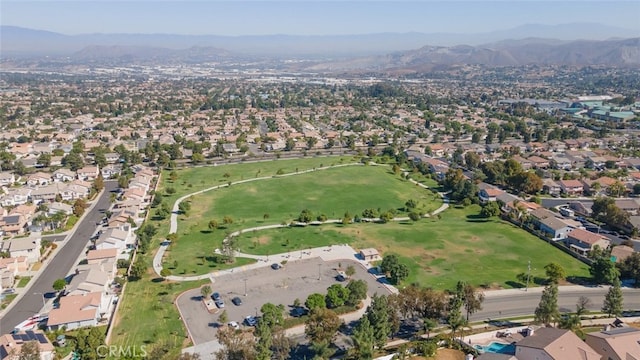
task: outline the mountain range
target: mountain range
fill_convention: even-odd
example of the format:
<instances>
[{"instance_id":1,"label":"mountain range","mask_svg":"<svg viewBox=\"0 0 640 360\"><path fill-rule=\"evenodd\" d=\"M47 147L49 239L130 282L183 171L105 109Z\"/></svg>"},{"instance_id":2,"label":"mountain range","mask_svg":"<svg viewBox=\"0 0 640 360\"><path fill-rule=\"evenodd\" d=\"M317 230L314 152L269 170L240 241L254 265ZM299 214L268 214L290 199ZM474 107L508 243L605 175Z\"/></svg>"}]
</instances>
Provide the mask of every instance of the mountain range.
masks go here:
<instances>
[{"instance_id":1,"label":"mountain range","mask_svg":"<svg viewBox=\"0 0 640 360\"><path fill-rule=\"evenodd\" d=\"M310 61L295 64L298 69L324 71L406 69L413 70L427 69L437 65L468 64L482 64L490 66L507 66L529 64L576 64L580 65L603 64L622 66L636 66L640 64L640 34L636 31L597 24L578 23L559 25L525 25L508 30L473 34L460 34L388 33L357 35L305 36L287 35L237 36L156 34L97 34L67 35L53 32L0 25L0 58L46 56L65 57L75 62L144 63L189 63L223 61L239 61L249 59L305 59Z\"/></svg>"}]
</instances>

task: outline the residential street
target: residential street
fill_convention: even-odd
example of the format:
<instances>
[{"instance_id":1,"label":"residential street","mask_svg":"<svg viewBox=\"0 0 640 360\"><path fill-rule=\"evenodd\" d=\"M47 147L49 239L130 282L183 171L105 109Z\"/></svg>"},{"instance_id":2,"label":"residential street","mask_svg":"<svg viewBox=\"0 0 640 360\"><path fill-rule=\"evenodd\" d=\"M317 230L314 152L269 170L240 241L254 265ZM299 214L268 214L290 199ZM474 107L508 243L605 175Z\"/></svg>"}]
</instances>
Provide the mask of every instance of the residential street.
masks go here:
<instances>
[{"instance_id":1,"label":"residential street","mask_svg":"<svg viewBox=\"0 0 640 360\"><path fill-rule=\"evenodd\" d=\"M87 243L96 228L96 223L104 216L102 212L110 207L110 197L111 191L117 189L117 181L105 181L105 190L91 210L87 212L71 233L69 239L63 244L58 243L60 247L46 267L43 267L26 288L22 290L24 296L16 298L0 319L0 333L8 333L18 324L27 318L39 312L43 306L43 294L53 291L52 284L57 279L66 277L76 264L76 261L81 253L86 250Z\"/></svg>"}]
</instances>

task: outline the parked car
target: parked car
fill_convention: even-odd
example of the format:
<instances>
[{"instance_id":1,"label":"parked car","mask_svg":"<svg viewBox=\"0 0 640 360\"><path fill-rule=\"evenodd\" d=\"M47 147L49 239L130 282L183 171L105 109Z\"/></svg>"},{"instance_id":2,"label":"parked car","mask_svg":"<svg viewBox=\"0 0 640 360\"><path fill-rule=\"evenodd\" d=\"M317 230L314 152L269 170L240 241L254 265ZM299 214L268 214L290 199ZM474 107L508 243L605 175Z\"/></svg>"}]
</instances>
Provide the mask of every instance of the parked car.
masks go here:
<instances>
[{"instance_id":1,"label":"parked car","mask_svg":"<svg viewBox=\"0 0 640 360\"><path fill-rule=\"evenodd\" d=\"M218 308L224 308L225 305L219 293L215 292L210 296Z\"/></svg>"},{"instance_id":2,"label":"parked car","mask_svg":"<svg viewBox=\"0 0 640 360\"><path fill-rule=\"evenodd\" d=\"M238 330L240 329L240 325L235 321L232 321L228 323L228 326L234 329L234 330Z\"/></svg>"},{"instance_id":3,"label":"parked car","mask_svg":"<svg viewBox=\"0 0 640 360\"><path fill-rule=\"evenodd\" d=\"M235 297L232 299L232 303L237 306L238 306L242 305L242 301L240 297Z\"/></svg>"},{"instance_id":4,"label":"parked car","mask_svg":"<svg viewBox=\"0 0 640 360\"><path fill-rule=\"evenodd\" d=\"M254 316L249 316L245 317L244 323L248 326L256 326L258 321L258 319Z\"/></svg>"},{"instance_id":5,"label":"parked car","mask_svg":"<svg viewBox=\"0 0 640 360\"><path fill-rule=\"evenodd\" d=\"M274 270L278 270L282 268L282 265L278 263L273 263L271 266L272 269Z\"/></svg>"}]
</instances>

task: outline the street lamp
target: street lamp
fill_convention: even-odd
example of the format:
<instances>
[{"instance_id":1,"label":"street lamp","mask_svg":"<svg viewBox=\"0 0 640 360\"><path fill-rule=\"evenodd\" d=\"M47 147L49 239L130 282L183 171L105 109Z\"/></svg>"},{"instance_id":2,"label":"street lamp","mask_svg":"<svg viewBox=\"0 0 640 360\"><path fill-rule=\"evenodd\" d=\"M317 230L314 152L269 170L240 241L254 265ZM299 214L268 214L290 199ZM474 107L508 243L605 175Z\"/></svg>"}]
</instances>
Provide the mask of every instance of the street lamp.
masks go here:
<instances>
[{"instance_id":1,"label":"street lamp","mask_svg":"<svg viewBox=\"0 0 640 360\"><path fill-rule=\"evenodd\" d=\"M528 270L527 275L526 286L525 291L527 292L528 291L528 287L530 279L531 267L531 262L529 259L528 264Z\"/></svg>"},{"instance_id":2,"label":"street lamp","mask_svg":"<svg viewBox=\"0 0 640 360\"><path fill-rule=\"evenodd\" d=\"M246 277L244 280L243 278L244 284L244 290L245 288L244 295L246 298L247 294L247 280L248 280Z\"/></svg>"}]
</instances>

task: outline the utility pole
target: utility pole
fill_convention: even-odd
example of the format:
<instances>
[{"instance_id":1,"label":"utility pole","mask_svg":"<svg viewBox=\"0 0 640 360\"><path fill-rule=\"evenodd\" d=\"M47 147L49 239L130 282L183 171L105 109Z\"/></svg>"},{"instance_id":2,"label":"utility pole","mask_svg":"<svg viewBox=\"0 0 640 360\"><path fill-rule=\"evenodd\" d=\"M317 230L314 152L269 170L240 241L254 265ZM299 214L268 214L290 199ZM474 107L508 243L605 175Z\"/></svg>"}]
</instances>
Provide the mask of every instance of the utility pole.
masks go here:
<instances>
[{"instance_id":1,"label":"utility pole","mask_svg":"<svg viewBox=\"0 0 640 360\"><path fill-rule=\"evenodd\" d=\"M246 298L247 294L247 280L249 280L245 278L244 280L243 278L244 282L244 295Z\"/></svg>"},{"instance_id":2,"label":"utility pole","mask_svg":"<svg viewBox=\"0 0 640 360\"><path fill-rule=\"evenodd\" d=\"M528 287L530 279L531 265L530 259L528 262L528 269L527 276L526 287L525 291L528 291Z\"/></svg>"}]
</instances>

